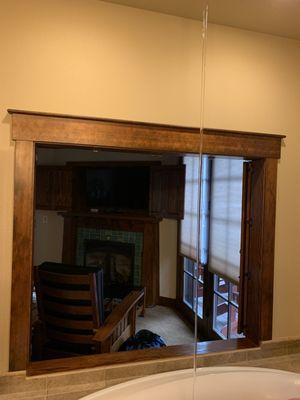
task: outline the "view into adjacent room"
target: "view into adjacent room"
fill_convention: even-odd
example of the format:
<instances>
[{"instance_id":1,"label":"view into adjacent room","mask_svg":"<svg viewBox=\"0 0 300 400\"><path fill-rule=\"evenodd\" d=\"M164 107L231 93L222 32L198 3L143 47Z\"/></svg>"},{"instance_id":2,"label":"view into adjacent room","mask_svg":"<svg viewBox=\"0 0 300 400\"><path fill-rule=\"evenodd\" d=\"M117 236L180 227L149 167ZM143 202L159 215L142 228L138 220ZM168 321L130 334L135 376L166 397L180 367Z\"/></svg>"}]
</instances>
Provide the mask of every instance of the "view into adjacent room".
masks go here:
<instances>
[{"instance_id":1,"label":"view into adjacent room","mask_svg":"<svg viewBox=\"0 0 300 400\"><path fill-rule=\"evenodd\" d=\"M240 279L240 254L243 219L243 204L246 198L245 179L248 162L237 158L204 156L194 154L156 153L141 153L79 147L38 146L36 152L36 196L34 235L34 280L32 298L32 325L31 360L39 360L88 354L135 350L192 344L194 339L194 311L197 307L198 341L243 337L242 310L243 298ZM198 243L200 248L201 259L197 262Z\"/></svg>"}]
</instances>

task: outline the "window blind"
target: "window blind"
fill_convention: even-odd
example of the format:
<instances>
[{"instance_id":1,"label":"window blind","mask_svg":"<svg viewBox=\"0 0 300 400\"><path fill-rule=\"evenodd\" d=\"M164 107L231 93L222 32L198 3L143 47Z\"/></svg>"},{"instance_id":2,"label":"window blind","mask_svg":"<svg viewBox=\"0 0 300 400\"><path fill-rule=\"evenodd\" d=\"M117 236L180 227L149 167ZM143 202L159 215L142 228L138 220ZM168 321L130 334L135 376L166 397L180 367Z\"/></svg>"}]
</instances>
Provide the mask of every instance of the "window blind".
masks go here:
<instances>
[{"instance_id":1,"label":"window blind","mask_svg":"<svg viewBox=\"0 0 300 400\"><path fill-rule=\"evenodd\" d=\"M201 192L200 215L200 236L199 238L200 242L199 249L199 259L202 265L207 265L208 261L208 255L209 233L210 213L209 209L210 191L210 176L211 162L208 156L202 156L201 169Z\"/></svg>"},{"instance_id":2,"label":"window blind","mask_svg":"<svg viewBox=\"0 0 300 400\"><path fill-rule=\"evenodd\" d=\"M182 159L186 167L185 185L184 204L184 217L181 222L180 239L180 250L181 254L197 262L197 248L198 226L198 212L199 188L200 156L187 156Z\"/></svg>"},{"instance_id":3,"label":"window blind","mask_svg":"<svg viewBox=\"0 0 300 400\"><path fill-rule=\"evenodd\" d=\"M209 270L234 283L238 283L240 271L241 222L242 212L243 160L215 158L212 163L211 182L210 224L209 243Z\"/></svg>"}]
</instances>

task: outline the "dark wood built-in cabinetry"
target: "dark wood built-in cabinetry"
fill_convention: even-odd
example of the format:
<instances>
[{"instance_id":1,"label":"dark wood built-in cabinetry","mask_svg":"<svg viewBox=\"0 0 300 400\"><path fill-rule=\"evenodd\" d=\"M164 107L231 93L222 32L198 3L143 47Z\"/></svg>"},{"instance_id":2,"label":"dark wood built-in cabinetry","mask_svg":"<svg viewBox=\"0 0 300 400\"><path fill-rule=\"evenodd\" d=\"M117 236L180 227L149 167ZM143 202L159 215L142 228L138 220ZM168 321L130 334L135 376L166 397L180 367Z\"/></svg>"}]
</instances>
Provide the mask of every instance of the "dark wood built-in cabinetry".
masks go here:
<instances>
[{"instance_id":1,"label":"dark wood built-in cabinetry","mask_svg":"<svg viewBox=\"0 0 300 400\"><path fill-rule=\"evenodd\" d=\"M36 169L36 209L53 210L67 210L71 209L72 201L72 169L66 166L38 166Z\"/></svg>"},{"instance_id":2,"label":"dark wood built-in cabinetry","mask_svg":"<svg viewBox=\"0 0 300 400\"><path fill-rule=\"evenodd\" d=\"M156 215L164 218L177 219L183 219L184 203L185 173L185 165L179 165L177 166L164 166L152 167L151 171L150 200L150 211L151 215Z\"/></svg>"},{"instance_id":3,"label":"dark wood built-in cabinetry","mask_svg":"<svg viewBox=\"0 0 300 400\"><path fill-rule=\"evenodd\" d=\"M155 163L116 163L70 163L65 166L37 166L36 171L36 209L46 210L87 212L91 210L86 201L86 190L85 173L87 168L104 168L113 166L118 167L123 165L124 167L129 165L135 168L148 168L149 184L148 191L144 194L148 197L146 203L148 208L132 211L135 214L142 214L159 218L183 219L184 197L185 169L183 165L162 166ZM118 212L127 214L132 212L127 209L119 209ZM103 209L98 211L103 213L112 212L111 206L107 210ZM137 187L134 189L138 192L141 188Z\"/></svg>"}]
</instances>

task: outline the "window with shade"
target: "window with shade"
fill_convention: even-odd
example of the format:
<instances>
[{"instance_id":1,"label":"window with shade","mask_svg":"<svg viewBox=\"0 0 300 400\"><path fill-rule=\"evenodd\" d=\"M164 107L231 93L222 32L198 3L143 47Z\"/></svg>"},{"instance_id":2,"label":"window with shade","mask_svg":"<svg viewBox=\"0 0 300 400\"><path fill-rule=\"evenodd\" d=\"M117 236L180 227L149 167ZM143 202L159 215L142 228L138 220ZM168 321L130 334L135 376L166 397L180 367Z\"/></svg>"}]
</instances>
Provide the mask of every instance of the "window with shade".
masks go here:
<instances>
[{"instance_id":1,"label":"window with shade","mask_svg":"<svg viewBox=\"0 0 300 400\"><path fill-rule=\"evenodd\" d=\"M207 319L204 323L212 325L206 331L213 331L222 339L241 337L238 330L239 310L239 286L243 187L243 170L244 161L232 158L223 158L203 156L201 162L199 157L184 157L183 161L186 166L186 180L184 218L181 223L180 240L180 253L183 257L183 303L194 311L197 303L197 313L200 318ZM201 167L201 181L199 178ZM200 218L197 217L200 210Z\"/></svg>"},{"instance_id":2,"label":"window with shade","mask_svg":"<svg viewBox=\"0 0 300 400\"><path fill-rule=\"evenodd\" d=\"M181 223L180 248L180 253L183 257L183 301L190 309L195 310L197 307L197 315L203 319L203 303L204 281L204 267L207 263L208 249L208 234L209 212L208 204L209 202L209 184L210 162L208 157L203 156L201 160L199 156L187 156L182 160L186 167L185 193L184 214L184 218ZM200 207L201 221L199 227L199 220L198 215ZM200 179L200 168L201 170L201 191L199 185ZM199 241L199 230L203 232L200 236ZM201 251L197 248L200 244ZM198 202L201 196L201 203Z\"/></svg>"},{"instance_id":3,"label":"window with shade","mask_svg":"<svg viewBox=\"0 0 300 400\"><path fill-rule=\"evenodd\" d=\"M213 317L213 328L217 334L226 339L240 337L238 333L239 282L240 272L240 259L241 237L243 182L243 161L241 160L226 158L215 158L212 163L210 201L210 224L209 247L209 259L208 268L210 272L214 274Z\"/></svg>"}]
</instances>

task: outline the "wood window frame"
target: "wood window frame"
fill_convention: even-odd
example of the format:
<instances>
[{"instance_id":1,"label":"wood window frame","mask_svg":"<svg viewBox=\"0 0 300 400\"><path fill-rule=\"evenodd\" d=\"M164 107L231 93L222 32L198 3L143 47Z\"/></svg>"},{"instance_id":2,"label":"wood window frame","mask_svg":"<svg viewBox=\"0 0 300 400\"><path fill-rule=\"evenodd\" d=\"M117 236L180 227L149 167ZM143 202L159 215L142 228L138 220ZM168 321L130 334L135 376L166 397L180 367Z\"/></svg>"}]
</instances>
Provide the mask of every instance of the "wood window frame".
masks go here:
<instances>
[{"instance_id":1,"label":"wood window frame","mask_svg":"<svg viewBox=\"0 0 300 400\"><path fill-rule=\"evenodd\" d=\"M65 145L79 147L97 147L116 150L148 152L191 154L198 153L201 147L199 128L193 128L125 121L82 117L17 110L8 110L12 120L12 139L15 143L14 210L12 280L9 369L13 371L26 369L29 375L115 364L167 358L192 356L194 349L194 345L171 346L167 348L105 354L36 362L29 362L29 352L31 325L30 319L32 279L33 235L35 175L35 145ZM248 347L263 340L272 339L273 284L276 198L277 165L281 152L282 135L266 134L208 129L204 129L202 148L204 154L244 157L246 159L253 159L254 178L251 198L254 215L249 243L249 263L257 265L248 284L249 292L253 297L248 299L247 303L251 316L249 323L254 322L248 329L248 339L236 339L199 344L197 352L201 354L206 352L231 350Z\"/></svg>"}]
</instances>

